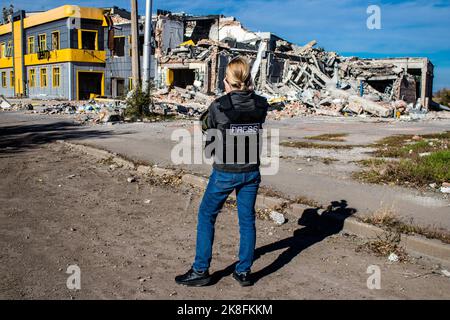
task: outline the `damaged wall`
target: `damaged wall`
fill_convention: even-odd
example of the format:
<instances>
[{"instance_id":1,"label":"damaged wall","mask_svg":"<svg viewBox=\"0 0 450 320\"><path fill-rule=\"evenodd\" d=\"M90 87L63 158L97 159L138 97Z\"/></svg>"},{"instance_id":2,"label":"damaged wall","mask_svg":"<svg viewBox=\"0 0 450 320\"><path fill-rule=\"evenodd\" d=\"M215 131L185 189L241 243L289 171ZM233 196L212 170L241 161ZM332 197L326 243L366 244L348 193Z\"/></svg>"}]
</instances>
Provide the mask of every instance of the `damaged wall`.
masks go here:
<instances>
[{"instance_id":1,"label":"damaged wall","mask_svg":"<svg viewBox=\"0 0 450 320\"><path fill-rule=\"evenodd\" d=\"M246 29L234 17L212 16L197 17L182 15L176 16L170 15L158 18L163 22L158 21L160 38L164 34L169 35L173 24L178 36L177 41L169 40L173 43L180 42L181 27L185 40L193 40L167 51L161 50L158 60L161 84L172 85L177 83L187 87L182 80L167 81L168 75L182 77L186 74L180 71L170 73L170 69L192 69L194 64L198 65L195 70L196 85L188 88L217 96L224 91L223 81L226 66L230 59L238 55L244 55L254 64L252 68L252 77L255 81L255 89L274 103L295 103L299 109L306 108L317 114L331 115L364 113L376 116L390 116L394 114L393 110L405 111L407 105L416 105L419 97L422 106L426 109L431 98L433 66L426 58L364 59L356 57L344 57L315 46L317 42L313 40L303 46L293 44L269 32L253 32ZM192 83L192 72L189 76Z\"/></svg>"}]
</instances>

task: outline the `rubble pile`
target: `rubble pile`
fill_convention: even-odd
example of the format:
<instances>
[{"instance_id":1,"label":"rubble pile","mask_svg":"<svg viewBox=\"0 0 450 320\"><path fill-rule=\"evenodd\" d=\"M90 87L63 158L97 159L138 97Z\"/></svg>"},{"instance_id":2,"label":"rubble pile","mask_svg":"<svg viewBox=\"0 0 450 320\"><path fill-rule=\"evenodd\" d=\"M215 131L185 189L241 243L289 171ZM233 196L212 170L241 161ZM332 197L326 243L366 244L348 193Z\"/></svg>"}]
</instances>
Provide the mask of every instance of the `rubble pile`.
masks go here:
<instances>
[{"instance_id":1,"label":"rubble pile","mask_svg":"<svg viewBox=\"0 0 450 320\"><path fill-rule=\"evenodd\" d=\"M70 115L74 117L76 121L84 124L89 123L95 124L102 123L123 121L124 119L123 114L126 107L124 104L118 101L112 102L110 101L104 102L93 100L86 102L70 102L48 101L40 105L27 104L26 110L28 110L32 113L38 114L57 115ZM20 107L19 107L19 109L25 109Z\"/></svg>"},{"instance_id":2,"label":"rubble pile","mask_svg":"<svg viewBox=\"0 0 450 320\"><path fill-rule=\"evenodd\" d=\"M269 102L283 98L284 108L279 108L269 113L269 118L276 119L312 114L329 116L358 115L384 117L399 117L410 112L421 113L427 112L422 107L419 99L409 103L403 100L401 88L402 82L414 83L415 79L402 69L393 64L376 62L376 60L364 59L353 57L348 58L340 56L335 52L327 52L320 48L314 48L316 42L312 41L303 47L291 46L289 53L298 55L300 62L290 64L289 69L281 84L273 84L265 83L264 90L259 93L269 98ZM385 85L376 88L370 84L372 79L381 79L393 79L391 85ZM286 44L278 42L286 53Z\"/></svg>"},{"instance_id":3,"label":"rubble pile","mask_svg":"<svg viewBox=\"0 0 450 320\"><path fill-rule=\"evenodd\" d=\"M245 56L251 63L251 77L255 91L266 98L271 106L268 117L272 119L278 119L311 115L332 116L350 116L415 119L424 117L436 103L432 101L433 64L426 58L402 58L366 59L355 57L345 57L333 51L327 51L317 45L317 41L313 40L302 46L291 43L269 32L255 32L245 29L237 19L220 15L194 16L183 13L174 13L158 9L154 21L154 49L155 70L152 112L159 115L183 118L197 118L204 112L214 99L224 94L224 81L227 65L235 56ZM51 114L73 114L89 122L100 123L114 119L122 119L126 105L124 101L108 99L96 99L87 103L56 103L36 112ZM108 17L110 26L131 24L131 14L115 7ZM13 108L8 102L1 101L0 110L6 110ZM109 29L109 38L114 39L114 28ZM437 110L448 110L446 106L440 106ZM110 40L110 51L115 46Z\"/></svg>"},{"instance_id":4,"label":"rubble pile","mask_svg":"<svg viewBox=\"0 0 450 320\"><path fill-rule=\"evenodd\" d=\"M256 92L266 97L272 106L269 117L276 119L306 115L397 117L409 114L426 114L431 103L430 96L432 85L423 82L432 80L433 66L427 58L406 58L364 59L356 57L344 57L333 51L327 51L317 46L317 41L313 40L302 46L295 45L269 32L253 32L246 29L234 17L214 16L193 16L165 12L158 15L155 33L158 74L156 81L160 89L167 89L165 101L183 104L194 102L201 104L210 100L199 101L198 93L214 97L224 94L223 80L227 63L237 55L246 56L252 63L252 78ZM179 92L184 87L187 91Z\"/></svg>"}]
</instances>

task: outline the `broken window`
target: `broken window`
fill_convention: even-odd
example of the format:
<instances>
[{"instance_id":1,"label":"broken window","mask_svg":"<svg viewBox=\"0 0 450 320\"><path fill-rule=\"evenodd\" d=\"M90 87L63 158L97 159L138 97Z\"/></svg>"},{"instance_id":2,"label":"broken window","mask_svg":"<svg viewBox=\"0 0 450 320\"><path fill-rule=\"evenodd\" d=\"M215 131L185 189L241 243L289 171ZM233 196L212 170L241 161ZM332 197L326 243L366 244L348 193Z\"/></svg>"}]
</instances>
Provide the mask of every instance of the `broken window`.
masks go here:
<instances>
[{"instance_id":1,"label":"broken window","mask_svg":"<svg viewBox=\"0 0 450 320\"><path fill-rule=\"evenodd\" d=\"M139 37L138 44L138 48L139 56L143 56L144 40L144 36L142 35L140 36ZM130 47L129 51L129 55L131 58L132 54L132 49L131 45L132 41L132 37L130 35L129 40Z\"/></svg>"},{"instance_id":2,"label":"broken window","mask_svg":"<svg viewBox=\"0 0 450 320\"><path fill-rule=\"evenodd\" d=\"M119 97L123 97L125 94L125 79L121 78L113 78L111 83L112 91L112 95L114 98Z\"/></svg>"},{"instance_id":3,"label":"broken window","mask_svg":"<svg viewBox=\"0 0 450 320\"><path fill-rule=\"evenodd\" d=\"M54 31L56 32L52 32L51 37L52 35L52 50L59 50L60 48L60 35L59 31Z\"/></svg>"},{"instance_id":4,"label":"broken window","mask_svg":"<svg viewBox=\"0 0 450 320\"><path fill-rule=\"evenodd\" d=\"M388 80L370 80L366 81L371 87L383 95L385 95L386 100L390 100L390 95L391 97L394 81L395 80L386 79Z\"/></svg>"},{"instance_id":5,"label":"broken window","mask_svg":"<svg viewBox=\"0 0 450 320\"><path fill-rule=\"evenodd\" d=\"M12 40L9 40L7 44L6 53L6 57L11 57L13 56L12 49L13 51Z\"/></svg>"},{"instance_id":6,"label":"broken window","mask_svg":"<svg viewBox=\"0 0 450 320\"><path fill-rule=\"evenodd\" d=\"M173 73L173 80L172 85L176 87L185 88L189 85L193 85L193 84L195 80L195 70L193 69L171 69Z\"/></svg>"},{"instance_id":7,"label":"broken window","mask_svg":"<svg viewBox=\"0 0 450 320\"><path fill-rule=\"evenodd\" d=\"M114 37L114 56L120 57L124 57L125 55L125 36L116 36L118 37Z\"/></svg>"},{"instance_id":8,"label":"broken window","mask_svg":"<svg viewBox=\"0 0 450 320\"><path fill-rule=\"evenodd\" d=\"M39 51L43 51L47 50L46 35L47 34L40 34L38 37L38 41Z\"/></svg>"},{"instance_id":9,"label":"broken window","mask_svg":"<svg viewBox=\"0 0 450 320\"><path fill-rule=\"evenodd\" d=\"M422 70L420 69L408 69L407 71L409 75L413 76L415 80L416 92L416 96L419 97L421 96L422 78Z\"/></svg>"},{"instance_id":10,"label":"broken window","mask_svg":"<svg viewBox=\"0 0 450 320\"><path fill-rule=\"evenodd\" d=\"M193 40L195 44L196 43L201 40L204 39L208 39L212 25L218 20L216 19L213 18L209 19L200 19L191 21L187 21L185 35L184 34L185 40L184 38L185 41L189 40Z\"/></svg>"},{"instance_id":11,"label":"broken window","mask_svg":"<svg viewBox=\"0 0 450 320\"><path fill-rule=\"evenodd\" d=\"M79 37L79 49L88 50L98 50L98 46L97 41L98 34L97 31L91 30L80 30Z\"/></svg>"}]
</instances>

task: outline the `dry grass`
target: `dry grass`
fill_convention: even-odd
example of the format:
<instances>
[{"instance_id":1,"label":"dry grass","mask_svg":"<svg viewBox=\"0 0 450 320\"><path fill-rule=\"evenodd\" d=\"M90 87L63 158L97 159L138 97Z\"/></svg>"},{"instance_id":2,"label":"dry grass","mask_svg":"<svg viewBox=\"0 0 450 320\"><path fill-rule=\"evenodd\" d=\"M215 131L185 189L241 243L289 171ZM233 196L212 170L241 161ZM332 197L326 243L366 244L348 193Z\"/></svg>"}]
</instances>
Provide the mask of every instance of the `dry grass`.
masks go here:
<instances>
[{"instance_id":1,"label":"dry grass","mask_svg":"<svg viewBox=\"0 0 450 320\"><path fill-rule=\"evenodd\" d=\"M257 208L256 211L256 218L262 220L270 220L270 214L272 211L272 210L265 208Z\"/></svg>"},{"instance_id":2,"label":"dry grass","mask_svg":"<svg viewBox=\"0 0 450 320\"><path fill-rule=\"evenodd\" d=\"M323 161L321 162L327 165L330 165L335 162L338 162L339 160L335 158L325 157L326 158L321 158L320 161Z\"/></svg>"},{"instance_id":3,"label":"dry grass","mask_svg":"<svg viewBox=\"0 0 450 320\"><path fill-rule=\"evenodd\" d=\"M360 163L368 167L368 169L360 172L355 172L353 175L354 178L369 183L378 183L402 185L412 187L425 187L432 183L441 183L450 181L450 151L438 151L426 156L409 159L402 159L399 161L386 161L378 159L366 160Z\"/></svg>"},{"instance_id":4,"label":"dry grass","mask_svg":"<svg viewBox=\"0 0 450 320\"><path fill-rule=\"evenodd\" d=\"M427 134L419 136L409 135L398 135L386 137L371 145L373 147L378 149L371 153L377 157L404 158L406 157L411 158L416 156L420 153L429 152L433 152L445 149L448 149L450 137L450 131L446 131L446 132L434 134Z\"/></svg>"},{"instance_id":5,"label":"dry grass","mask_svg":"<svg viewBox=\"0 0 450 320\"><path fill-rule=\"evenodd\" d=\"M332 149L347 150L351 149L355 147L354 145L344 145L332 144L316 143L300 141L283 141L279 144L282 146L297 148L312 149Z\"/></svg>"},{"instance_id":6,"label":"dry grass","mask_svg":"<svg viewBox=\"0 0 450 320\"><path fill-rule=\"evenodd\" d=\"M225 203L224 206L225 207L229 209L236 209L237 207L237 201L234 199L232 199L228 198Z\"/></svg>"},{"instance_id":7,"label":"dry grass","mask_svg":"<svg viewBox=\"0 0 450 320\"><path fill-rule=\"evenodd\" d=\"M101 159L97 161L97 163L110 166L111 165L117 165L112 156L109 156L111 157Z\"/></svg>"},{"instance_id":8,"label":"dry grass","mask_svg":"<svg viewBox=\"0 0 450 320\"><path fill-rule=\"evenodd\" d=\"M323 206L317 202L313 200L303 196L298 196L291 202L294 203L301 204L315 208L322 208Z\"/></svg>"},{"instance_id":9,"label":"dry grass","mask_svg":"<svg viewBox=\"0 0 450 320\"><path fill-rule=\"evenodd\" d=\"M181 174L169 175L161 175L163 176L151 174L149 176L148 174L149 183L154 184L152 185L165 186L178 187L183 184L182 183Z\"/></svg>"},{"instance_id":10,"label":"dry grass","mask_svg":"<svg viewBox=\"0 0 450 320\"><path fill-rule=\"evenodd\" d=\"M354 173L354 178L371 183L382 183L402 185L413 187L424 187L432 183L441 183L450 181L450 131L441 133L421 135L422 136L404 135L399 135L384 138L371 146L378 148L372 154L378 157L398 158L398 161L381 159L377 158L359 161L358 164L369 168L361 172Z\"/></svg>"},{"instance_id":11,"label":"dry grass","mask_svg":"<svg viewBox=\"0 0 450 320\"><path fill-rule=\"evenodd\" d=\"M265 195L265 196L281 198L287 198L279 191L274 189L274 188L267 186L260 186L259 191L259 193Z\"/></svg>"},{"instance_id":12,"label":"dry grass","mask_svg":"<svg viewBox=\"0 0 450 320\"><path fill-rule=\"evenodd\" d=\"M349 135L347 134L349 133L332 133L328 134L324 134L315 136L310 136L304 137L304 139L311 140L323 141L342 142L347 141L343 138Z\"/></svg>"},{"instance_id":13,"label":"dry grass","mask_svg":"<svg viewBox=\"0 0 450 320\"><path fill-rule=\"evenodd\" d=\"M400 235L395 233L387 233L379 236L374 240L369 241L357 247L356 251L368 251L373 253L378 256L387 257L393 253L397 255L400 262L407 261L408 257L403 247L400 246Z\"/></svg>"},{"instance_id":14,"label":"dry grass","mask_svg":"<svg viewBox=\"0 0 450 320\"><path fill-rule=\"evenodd\" d=\"M450 244L450 233L445 230L430 226L428 227L424 227L413 224L413 220L409 223L405 222L397 216L393 209L382 208L371 216L365 217L360 218L361 221L367 223L381 227L389 232L393 232L399 234L415 234L423 236L430 239L436 239L448 244Z\"/></svg>"}]
</instances>

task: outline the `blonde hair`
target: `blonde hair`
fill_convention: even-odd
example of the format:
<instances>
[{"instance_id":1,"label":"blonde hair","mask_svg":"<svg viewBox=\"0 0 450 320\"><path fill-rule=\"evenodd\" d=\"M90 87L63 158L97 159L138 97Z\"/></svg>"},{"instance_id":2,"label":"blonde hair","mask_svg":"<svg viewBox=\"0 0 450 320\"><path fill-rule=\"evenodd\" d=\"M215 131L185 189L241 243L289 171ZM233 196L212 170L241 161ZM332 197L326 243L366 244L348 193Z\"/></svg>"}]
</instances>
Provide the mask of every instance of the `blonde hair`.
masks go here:
<instances>
[{"instance_id":1,"label":"blonde hair","mask_svg":"<svg viewBox=\"0 0 450 320\"><path fill-rule=\"evenodd\" d=\"M239 56L231 60L228 65L226 71L226 80L230 86L234 89L239 90L251 90L252 86L250 70L250 65L248 61L243 57Z\"/></svg>"}]
</instances>

